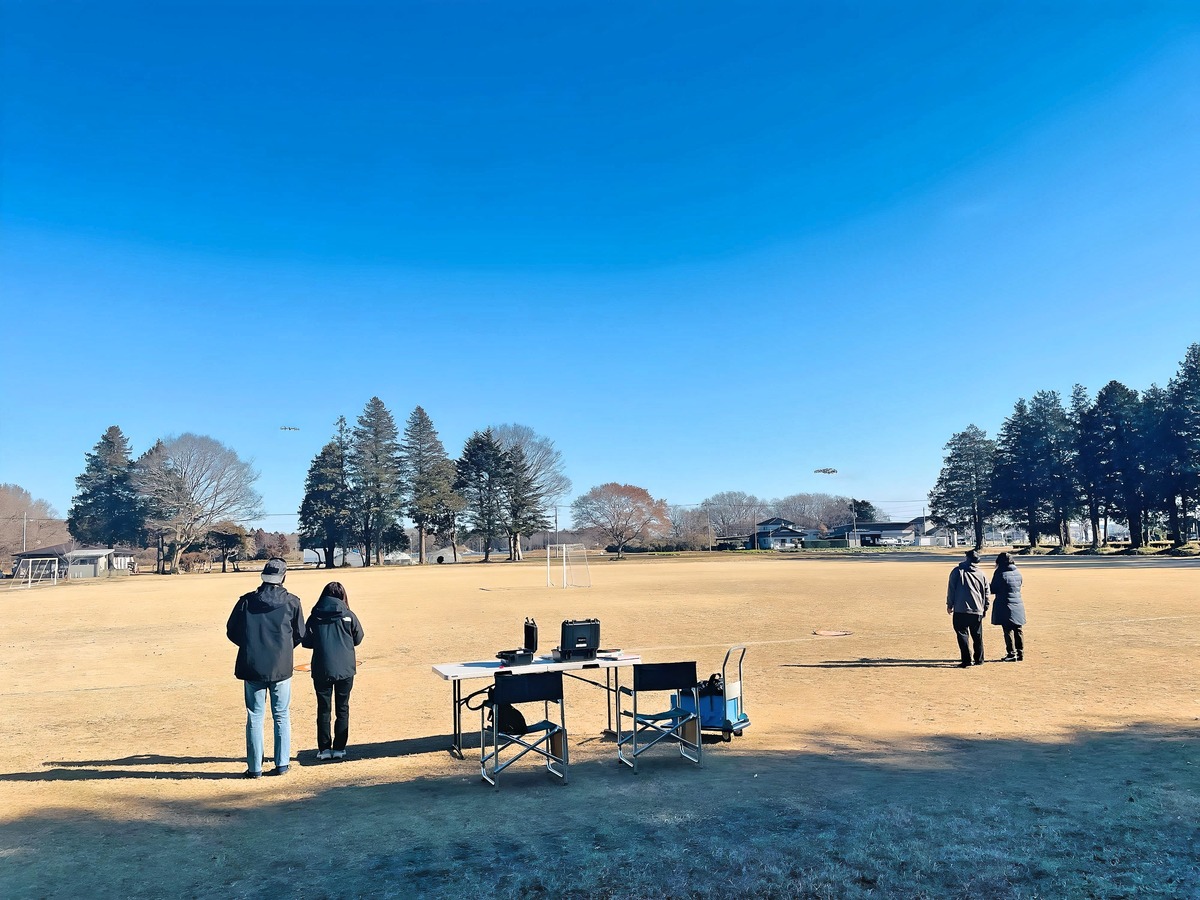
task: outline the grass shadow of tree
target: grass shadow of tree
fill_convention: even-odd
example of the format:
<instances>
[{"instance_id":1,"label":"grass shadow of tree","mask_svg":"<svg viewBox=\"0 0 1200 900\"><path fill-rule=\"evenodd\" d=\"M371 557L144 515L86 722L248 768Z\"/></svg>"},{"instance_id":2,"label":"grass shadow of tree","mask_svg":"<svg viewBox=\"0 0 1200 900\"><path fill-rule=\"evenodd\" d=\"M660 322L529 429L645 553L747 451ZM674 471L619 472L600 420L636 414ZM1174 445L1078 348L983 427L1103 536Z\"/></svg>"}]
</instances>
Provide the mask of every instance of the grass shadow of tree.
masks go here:
<instances>
[{"instance_id":1,"label":"grass shadow of tree","mask_svg":"<svg viewBox=\"0 0 1200 900\"><path fill-rule=\"evenodd\" d=\"M687 764L669 751L644 760L637 775L594 753L572 767L569 785L552 782L537 765L507 771L498 791L482 785L469 759L461 775L328 787L303 798L272 800L253 783L196 797L146 797L141 815L119 818L100 811L57 807L3 822L0 891L7 897L74 895L86 869L90 894L134 896L258 897L351 895L457 897L483 892L551 896L582 890L595 897L664 896L866 897L1195 896L1200 889L1200 742L1195 729L1144 724L1108 731L1083 731L1055 743L991 738L938 737L903 746L822 735L793 752L755 751L746 743L706 755L703 769Z\"/></svg>"}]
</instances>

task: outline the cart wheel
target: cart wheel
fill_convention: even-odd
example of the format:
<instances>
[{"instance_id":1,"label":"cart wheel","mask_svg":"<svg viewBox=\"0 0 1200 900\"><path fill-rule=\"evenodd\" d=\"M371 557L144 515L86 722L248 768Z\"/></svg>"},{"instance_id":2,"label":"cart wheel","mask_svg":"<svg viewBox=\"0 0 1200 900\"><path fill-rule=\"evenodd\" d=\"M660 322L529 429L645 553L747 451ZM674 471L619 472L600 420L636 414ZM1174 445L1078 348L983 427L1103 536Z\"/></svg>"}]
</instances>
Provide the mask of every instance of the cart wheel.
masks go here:
<instances>
[{"instance_id":1,"label":"cart wheel","mask_svg":"<svg viewBox=\"0 0 1200 900\"><path fill-rule=\"evenodd\" d=\"M740 730L737 730L733 731L733 735L738 736L738 737L742 736L742 730L738 729Z\"/></svg>"},{"instance_id":2,"label":"cart wheel","mask_svg":"<svg viewBox=\"0 0 1200 900\"><path fill-rule=\"evenodd\" d=\"M724 730L722 733L722 737L723 741L727 743L732 741L732 732L728 730Z\"/></svg>"}]
</instances>

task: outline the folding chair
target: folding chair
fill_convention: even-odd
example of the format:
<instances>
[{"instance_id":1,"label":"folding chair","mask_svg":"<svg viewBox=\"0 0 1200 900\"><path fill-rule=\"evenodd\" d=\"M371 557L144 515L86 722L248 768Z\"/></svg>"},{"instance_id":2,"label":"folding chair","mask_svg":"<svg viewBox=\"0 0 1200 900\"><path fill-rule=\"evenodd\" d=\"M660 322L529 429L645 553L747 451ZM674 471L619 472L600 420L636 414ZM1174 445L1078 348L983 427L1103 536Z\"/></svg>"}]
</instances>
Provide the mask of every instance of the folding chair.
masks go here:
<instances>
[{"instance_id":1,"label":"folding chair","mask_svg":"<svg viewBox=\"0 0 1200 900\"><path fill-rule=\"evenodd\" d=\"M637 758L644 752L662 742L675 743L684 758L700 765L702 753L696 666L694 662L639 664L633 666L633 688L621 687L617 696L617 759L637 771ZM671 691L670 708L661 712L644 712L639 707L639 698L643 693ZM621 709L621 694L632 697L632 711ZM692 703L691 709L682 708L681 696L690 695ZM632 729L627 733L622 730L623 716L631 719Z\"/></svg>"},{"instance_id":2,"label":"folding chair","mask_svg":"<svg viewBox=\"0 0 1200 900\"><path fill-rule=\"evenodd\" d=\"M568 767L568 734L566 730L562 672L553 672L522 674L497 674L488 698L480 708L481 720L481 775L489 784L496 785L499 773L518 759L531 752L545 759L546 770L566 782ZM539 701L544 703L544 717L542 721L526 725L523 734L506 733L501 711L505 706ZM551 703L558 703L557 722L551 720ZM502 753L512 748L516 752L501 763ZM491 722L486 721L489 711Z\"/></svg>"}]
</instances>

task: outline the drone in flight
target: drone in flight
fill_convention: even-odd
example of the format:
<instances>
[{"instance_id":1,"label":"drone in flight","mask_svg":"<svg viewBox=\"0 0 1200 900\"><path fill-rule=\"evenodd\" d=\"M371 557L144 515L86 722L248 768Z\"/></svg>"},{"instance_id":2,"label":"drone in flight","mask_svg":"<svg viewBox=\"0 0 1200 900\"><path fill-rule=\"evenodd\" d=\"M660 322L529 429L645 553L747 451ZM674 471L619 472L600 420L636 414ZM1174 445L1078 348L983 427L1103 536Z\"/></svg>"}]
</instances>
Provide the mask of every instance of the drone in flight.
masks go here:
<instances>
[{"instance_id":1,"label":"drone in flight","mask_svg":"<svg viewBox=\"0 0 1200 900\"><path fill-rule=\"evenodd\" d=\"M830 467L822 467L814 470L814 473L819 474L825 474L830 475L837 474L837 469Z\"/></svg>"},{"instance_id":2,"label":"drone in flight","mask_svg":"<svg viewBox=\"0 0 1200 900\"><path fill-rule=\"evenodd\" d=\"M287 431L297 431L301 430L297 427L291 426L280 426L280 430Z\"/></svg>"}]
</instances>

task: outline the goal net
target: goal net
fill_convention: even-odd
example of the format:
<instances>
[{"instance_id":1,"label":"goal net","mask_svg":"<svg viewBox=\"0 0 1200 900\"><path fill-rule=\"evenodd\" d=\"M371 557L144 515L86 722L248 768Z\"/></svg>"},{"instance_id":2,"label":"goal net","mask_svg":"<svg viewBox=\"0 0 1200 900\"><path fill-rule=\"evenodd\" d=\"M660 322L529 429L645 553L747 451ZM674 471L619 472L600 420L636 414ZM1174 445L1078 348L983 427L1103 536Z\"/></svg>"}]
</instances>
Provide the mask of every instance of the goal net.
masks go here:
<instances>
[{"instance_id":1,"label":"goal net","mask_svg":"<svg viewBox=\"0 0 1200 900\"><path fill-rule=\"evenodd\" d=\"M27 558L19 560L9 585L9 589L18 588L26 588L41 584L57 585L60 569L60 560L54 557L47 558Z\"/></svg>"},{"instance_id":2,"label":"goal net","mask_svg":"<svg viewBox=\"0 0 1200 900\"><path fill-rule=\"evenodd\" d=\"M564 588L573 587L591 587L591 582L586 550L583 544L573 543L569 544L552 544L547 546L547 586Z\"/></svg>"}]
</instances>

